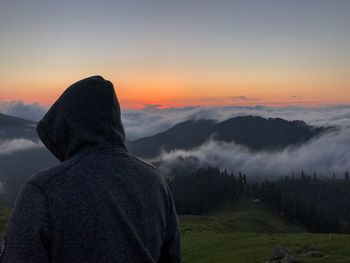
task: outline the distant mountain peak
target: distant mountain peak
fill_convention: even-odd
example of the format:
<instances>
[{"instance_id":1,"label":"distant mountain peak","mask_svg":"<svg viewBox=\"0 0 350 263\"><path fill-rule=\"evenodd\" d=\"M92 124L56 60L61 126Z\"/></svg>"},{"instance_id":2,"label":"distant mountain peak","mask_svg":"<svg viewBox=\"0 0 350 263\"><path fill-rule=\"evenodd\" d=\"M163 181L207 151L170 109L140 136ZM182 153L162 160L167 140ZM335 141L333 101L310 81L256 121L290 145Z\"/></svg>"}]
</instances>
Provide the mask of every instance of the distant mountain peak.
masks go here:
<instances>
[{"instance_id":1,"label":"distant mountain peak","mask_svg":"<svg viewBox=\"0 0 350 263\"><path fill-rule=\"evenodd\" d=\"M36 124L36 122L12 116L7 115L0 113L0 139L4 139L23 138L27 139L36 140L37 142L38 138L35 130Z\"/></svg>"},{"instance_id":2,"label":"distant mountain peak","mask_svg":"<svg viewBox=\"0 0 350 263\"><path fill-rule=\"evenodd\" d=\"M233 142L245 146L254 151L267 150L278 150L293 145L301 144L306 142L328 130L329 128L311 126L300 120L289 121L281 118L266 118L259 116L248 115L230 118L221 122L210 119L188 120L177 124L165 131L154 135L127 142L130 151L144 158L153 158L160 154L161 150L169 151L177 149L188 150L201 145L212 138L218 141Z\"/></svg>"}]
</instances>

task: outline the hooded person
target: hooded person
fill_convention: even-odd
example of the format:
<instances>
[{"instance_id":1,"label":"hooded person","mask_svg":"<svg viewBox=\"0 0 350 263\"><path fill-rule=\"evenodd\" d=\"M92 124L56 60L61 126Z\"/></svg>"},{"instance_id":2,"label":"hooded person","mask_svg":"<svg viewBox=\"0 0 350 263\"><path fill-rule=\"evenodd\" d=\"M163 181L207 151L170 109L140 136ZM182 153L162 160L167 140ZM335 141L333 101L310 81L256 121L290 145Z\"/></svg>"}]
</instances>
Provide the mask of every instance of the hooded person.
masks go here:
<instances>
[{"instance_id":1,"label":"hooded person","mask_svg":"<svg viewBox=\"0 0 350 263\"><path fill-rule=\"evenodd\" d=\"M39 172L31 177L25 184L18 197L1 243L1 262L6 263L64 263L77 262L81 263L144 262L181 262L181 253L180 236L177 217L172 197L165 180L156 168L129 153L125 145L125 134L121 119L120 107L112 83L99 76L94 76L79 81L68 87L37 125L37 132L43 143L60 161L59 165Z\"/></svg>"}]
</instances>

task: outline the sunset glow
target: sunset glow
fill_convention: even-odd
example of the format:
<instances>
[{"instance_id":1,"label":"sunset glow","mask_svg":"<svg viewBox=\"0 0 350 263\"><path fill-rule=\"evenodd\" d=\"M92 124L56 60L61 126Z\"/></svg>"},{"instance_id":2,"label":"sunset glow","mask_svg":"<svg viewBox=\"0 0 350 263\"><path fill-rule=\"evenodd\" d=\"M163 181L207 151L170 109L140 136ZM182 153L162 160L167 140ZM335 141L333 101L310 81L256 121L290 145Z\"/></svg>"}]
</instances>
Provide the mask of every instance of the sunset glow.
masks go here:
<instances>
[{"instance_id":1,"label":"sunset glow","mask_svg":"<svg viewBox=\"0 0 350 263\"><path fill-rule=\"evenodd\" d=\"M178 107L198 105L212 106L227 105L261 105L278 106L301 105L313 106L350 103L350 36L348 32L350 25L350 1L328 1L322 0L281 2L272 0L266 1L198 1L193 0L176 2L152 1L61 1L49 4L46 0L33 3L25 3L18 1L8 1L0 5L0 32L2 37L0 67L0 101L22 100L27 103L52 104L68 85L80 79L92 75L101 75L114 83L118 96L124 108L142 108L148 105L159 107Z\"/></svg>"}]
</instances>

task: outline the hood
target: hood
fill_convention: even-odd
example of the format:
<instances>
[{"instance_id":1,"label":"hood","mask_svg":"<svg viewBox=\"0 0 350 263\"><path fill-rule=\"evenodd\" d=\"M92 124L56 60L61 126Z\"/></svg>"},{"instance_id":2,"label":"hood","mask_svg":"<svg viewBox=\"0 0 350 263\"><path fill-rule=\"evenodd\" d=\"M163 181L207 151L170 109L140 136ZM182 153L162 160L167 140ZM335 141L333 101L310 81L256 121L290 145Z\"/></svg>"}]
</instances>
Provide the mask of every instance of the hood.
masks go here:
<instances>
[{"instance_id":1,"label":"hood","mask_svg":"<svg viewBox=\"0 0 350 263\"><path fill-rule=\"evenodd\" d=\"M39 122L36 129L41 140L51 153L57 157L62 162L83 151L92 151L106 149L118 148L126 150L125 143L125 134L121 118L120 106L114 90L113 84L100 76L94 76L79 81L68 87Z\"/></svg>"}]
</instances>

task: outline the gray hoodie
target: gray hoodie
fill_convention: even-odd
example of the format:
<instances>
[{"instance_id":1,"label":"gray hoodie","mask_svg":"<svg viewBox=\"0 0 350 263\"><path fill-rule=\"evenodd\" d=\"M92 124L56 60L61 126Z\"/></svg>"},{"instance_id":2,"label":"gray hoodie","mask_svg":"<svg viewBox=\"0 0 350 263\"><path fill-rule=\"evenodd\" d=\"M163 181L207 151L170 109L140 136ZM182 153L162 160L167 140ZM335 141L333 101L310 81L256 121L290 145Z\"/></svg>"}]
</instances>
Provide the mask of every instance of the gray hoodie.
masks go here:
<instances>
[{"instance_id":1,"label":"gray hoodie","mask_svg":"<svg viewBox=\"0 0 350 263\"><path fill-rule=\"evenodd\" d=\"M37 173L26 182L18 197L1 244L1 262L16 263L79 262L83 263L124 262L181 262L181 254L180 237L177 217L172 197L165 180L154 167L129 153L124 144L125 136L120 114L120 107L112 83L99 76L94 76L80 81L67 88L38 124L37 132L44 145L61 161L59 165Z\"/></svg>"}]
</instances>

